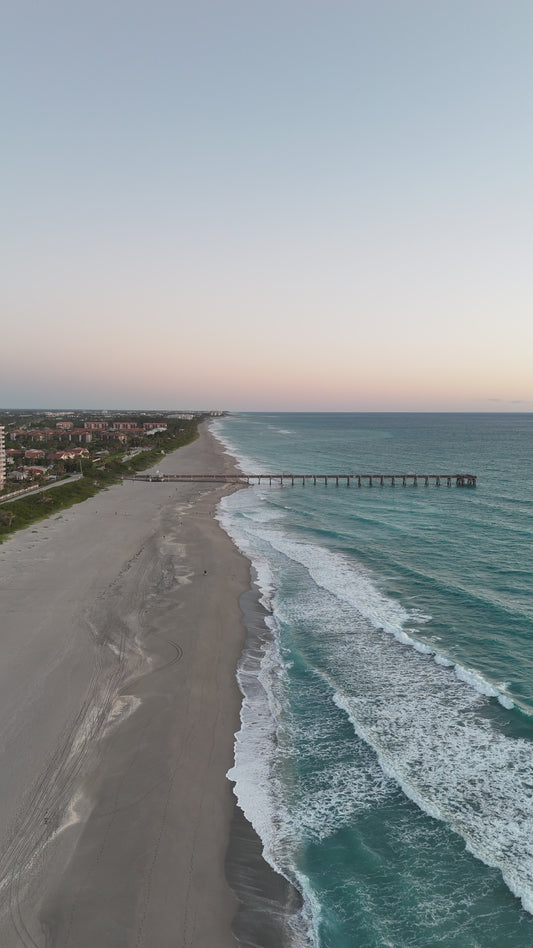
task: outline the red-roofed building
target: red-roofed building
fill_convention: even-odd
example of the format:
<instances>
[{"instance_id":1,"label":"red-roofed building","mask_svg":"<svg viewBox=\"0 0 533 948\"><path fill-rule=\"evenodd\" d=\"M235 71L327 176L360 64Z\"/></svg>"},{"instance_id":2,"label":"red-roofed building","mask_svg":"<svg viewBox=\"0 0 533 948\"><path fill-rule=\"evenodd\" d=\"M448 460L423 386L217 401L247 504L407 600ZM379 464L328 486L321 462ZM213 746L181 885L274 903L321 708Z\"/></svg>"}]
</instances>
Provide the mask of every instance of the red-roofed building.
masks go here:
<instances>
[{"instance_id":1,"label":"red-roofed building","mask_svg":"<svg viewBox=\"0 0 533 948\"><path fill-rule=\"evenodd\" d=\"M67 432L67 437L70 442L74 441L89 443L92 441L93 434L92 430L87 429L83 428L75 428Z\"/></svg>"},{"instance_id":2,"label":"red-roofed building","mask_svg":"<svg viewBox=\"0 0 533 948\"><path fill-rule=\"evenodd\" d=\"M48 460L74 460L80 458L86 458L91 457L87 448L72 447L70 448L61 450L48 454Z\"/></svg>"},{"instance_id":3,"label":"red-roofed building","mask_svg":"<svg viewBox=\"0 0 533 948\"><path fill-rule=\"evenodd\" d=\"M84 428L91 431L97 431L106 430L108 426L108 421L84 421Z\"/></svg>"},{"instance_id":4,"label":"red-roofed building","mask_svg":"<svg viewBox=\"0 0 533 948\"><path fill-rule=\"evenodd\" d=\"M38 449L29 449L24 452L25 458L29 460L36 460L45 458L45 451Z\"/></svg>"},{"instance_id":5,"label":"red-roofed building","mask_svg":"<svg viewBox=\"0 0 533 948\"><path fill-rule=\"evenodd\" d=\"M22 471L31 476L40 476L45 474L48 469L44 467L30 466L24 466Z\"/></svg>"},{"instance_id":6,"label":"red-roofed building","mask_svg":"<svg viewBox=\"0 0 533 948\"><path fill-rule=\"evenodd\" d=\"M48 459L52 461L58 461L71 460L75 458L75 454L72 452L76 449L66 450L55 452L48 454Z\"/></svg>"},{"instance_id":7,"label":"red-roofed building","mask_svg":"<svg viewBox=\"0 0 533 948\"><path fill-rule=\"evenodd\" d=\"M29 436L32 441L42 442L58 435L55 429L44 428L42 429L34 429L29 432Z\"/></svg>"}]
</instances>

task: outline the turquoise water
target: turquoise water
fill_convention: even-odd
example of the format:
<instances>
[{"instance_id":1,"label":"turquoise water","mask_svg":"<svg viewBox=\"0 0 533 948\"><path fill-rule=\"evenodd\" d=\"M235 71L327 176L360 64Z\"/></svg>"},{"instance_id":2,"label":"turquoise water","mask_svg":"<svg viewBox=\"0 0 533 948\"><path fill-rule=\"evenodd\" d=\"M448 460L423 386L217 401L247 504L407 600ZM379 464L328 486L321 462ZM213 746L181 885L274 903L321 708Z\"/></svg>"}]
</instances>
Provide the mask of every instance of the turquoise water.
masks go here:
<instances>
[{"instance_id":1,"label":"turquoise water","mask_svg":"<svg viewBox=\"0 0 533 948\"><path fill-rule=\"evenodd\" d=\"M220 419L213 428L246 471L475 473L477 489L437 487L255 487L235 493L221 503L220 520L252 563L268 618L264 641L244 655L238 675L245 696L232 776L240 806L261 837L267 860L297 885L304 897L304 913L297 921L293 944L333 948L533 945L533 639L532 550L533 528L533 415L352 414L326 415L248 415Z\"/></svg>"}]
</instances>

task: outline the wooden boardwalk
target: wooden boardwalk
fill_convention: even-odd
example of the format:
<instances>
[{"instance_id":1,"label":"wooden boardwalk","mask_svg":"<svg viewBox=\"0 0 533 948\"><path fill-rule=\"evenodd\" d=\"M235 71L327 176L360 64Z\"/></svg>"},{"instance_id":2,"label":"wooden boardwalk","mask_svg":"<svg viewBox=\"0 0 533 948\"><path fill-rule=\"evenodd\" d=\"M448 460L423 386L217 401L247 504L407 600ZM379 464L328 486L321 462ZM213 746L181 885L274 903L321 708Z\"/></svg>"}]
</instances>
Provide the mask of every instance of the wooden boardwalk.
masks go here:
<instances>
[{"instance_id":1,"label":"wooden boardwalk","mask_svg":"<svg viewBox=\"0 0 533 948\"><path fill-rule=\"evenodd\" d=\"M194 482L239 484L244 485L265 484L277 486L285 486L328 485L328 484L363 487L383 486L419 486L476 487L478 476L471 474L420 474L416 473L396 474L306 474L287 472L279 474L246 474L242 473L232 474L217 473L171 474L157 472L153 474L139 474L123 479L128 480L151 482Z\"/></svg>"}]
</instances>

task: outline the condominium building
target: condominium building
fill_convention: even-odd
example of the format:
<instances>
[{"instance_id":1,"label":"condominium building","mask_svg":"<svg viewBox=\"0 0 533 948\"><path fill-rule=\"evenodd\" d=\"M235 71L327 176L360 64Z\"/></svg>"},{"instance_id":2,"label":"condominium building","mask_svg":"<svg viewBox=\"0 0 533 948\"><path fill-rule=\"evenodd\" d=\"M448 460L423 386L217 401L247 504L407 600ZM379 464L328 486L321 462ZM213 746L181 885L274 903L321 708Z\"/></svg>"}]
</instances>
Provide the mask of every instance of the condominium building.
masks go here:
<instances>
[{"instance_id":1,"label":"condominium building","mask_svg":"<svg viewBox=\"0 0 533 948\"><path fill-rule=\"evenodd\" d=\"M5 440L5 431L3 426L0 426L0 490L4 488L5 483L6 471L6 463Z\"/></svg>"}]
</instances>

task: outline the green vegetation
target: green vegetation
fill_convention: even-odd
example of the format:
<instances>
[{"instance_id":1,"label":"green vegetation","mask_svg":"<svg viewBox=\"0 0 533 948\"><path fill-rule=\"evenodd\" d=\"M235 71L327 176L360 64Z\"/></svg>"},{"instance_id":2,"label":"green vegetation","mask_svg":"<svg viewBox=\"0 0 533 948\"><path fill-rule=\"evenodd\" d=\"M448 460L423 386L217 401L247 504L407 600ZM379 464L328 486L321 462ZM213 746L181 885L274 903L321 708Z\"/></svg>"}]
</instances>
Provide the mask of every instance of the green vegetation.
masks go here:
<instances>
[{"instance_id":1,"label":"green vegetation","mask_svg":"<svg viewBox=\"0 0 533 948\"><path fill-rule=\"evenodd\" d=\"M82 460L83 479L72 482L68 482L47 490L20 498L0 507L0 543L15 531L29 526L75 504L82 502L100 491L120 482L124 477L158 465L162 455L169 453L193 441L198 435L198 424L203 420L201 415L191 420L183 419L168 421L168 430L151 436L150 448L139 452L132 457L126 457L131 447L102 456ZM79 471L79 461L75 465Z\"/></svg>"}]
</instances>

